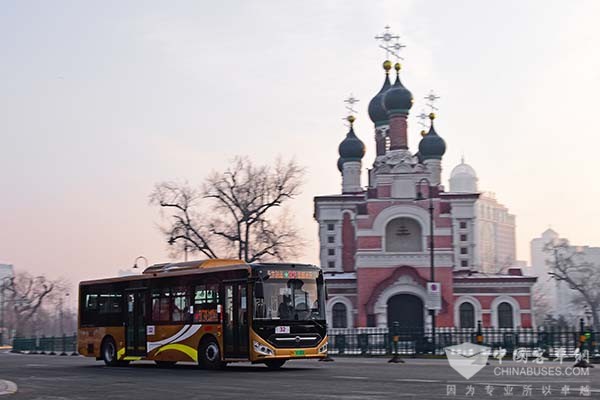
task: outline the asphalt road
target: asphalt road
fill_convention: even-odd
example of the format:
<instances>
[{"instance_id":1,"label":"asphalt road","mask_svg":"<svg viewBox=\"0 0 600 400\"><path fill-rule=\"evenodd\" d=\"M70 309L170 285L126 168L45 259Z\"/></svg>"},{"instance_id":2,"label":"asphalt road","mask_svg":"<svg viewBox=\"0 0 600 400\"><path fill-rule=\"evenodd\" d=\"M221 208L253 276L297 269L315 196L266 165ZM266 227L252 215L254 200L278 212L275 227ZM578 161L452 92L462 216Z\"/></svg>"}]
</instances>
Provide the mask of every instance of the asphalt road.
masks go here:
<instances>
[{"instance_id":1,"label":"asphalt road","mask_svg":"<svg viewBox=\"0 0 600 400\"><path fill-rule=\"evenodd\" d=\"M103 363L88 358L68 356L28 355L0 353L0 400L33 399L57 400L62 399L145 399L262 399L436 399L465 398L470 384L475 389L472 398L505 398L506 385L512 386L512 398L546 399L551 398L580 398L580 386L589 386L591 398L600 398L600 364L590 371L590 376L548 377L496 376L493 369L499 365L494 361L468 381L452 369L445 360L407 359L405 364L389 364L385 358L336 358L335 362L328 363L315 361L291 361L278 371L271 371L261 365L241 364L230 365L224 371L204 371L193 365L178 365L170 369L160 369L150 362L133 363L128 367L108 368ZM12 383L16 384L16 393L3 395L3 388L10 387ZM523 385L531 385L531 396L524 396ZM562 396L560 391L567 384L570 388L568 396ZM495 388L491 396L485 391L488 384ZM453 385L456 389L456 396L446 395ZM542 388L549 385L552 391L544 396ZM505 362L502 366L519 366L514 363Z\"/></svg>"}]
</instances>

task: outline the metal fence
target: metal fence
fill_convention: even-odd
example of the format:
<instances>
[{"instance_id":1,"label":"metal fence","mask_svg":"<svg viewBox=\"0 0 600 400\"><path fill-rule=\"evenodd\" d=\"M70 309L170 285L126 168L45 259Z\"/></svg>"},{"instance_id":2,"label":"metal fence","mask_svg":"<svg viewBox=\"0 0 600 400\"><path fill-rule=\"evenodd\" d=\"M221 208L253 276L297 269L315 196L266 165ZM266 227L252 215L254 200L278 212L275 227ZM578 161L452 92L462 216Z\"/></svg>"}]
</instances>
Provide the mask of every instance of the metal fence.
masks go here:
<instances>
[{"instance_id":1,"label":"metal fence","mask_svg":"<svg viewBox=\"0 0 600 400\"><path fill-rule=\"evenodd\" d=\"M397 346L397 353L404 356L416 356L426 354L444 355L444 347L470 342L490 347L494 350L506 349L506 354L512 354L516 349L530 356L540 349L546 357L557 357L561 354L572 355L578 348L588 350L591 357L600 358L600 347L597 342L596 333L588 329L549 329L539 328L502 329L488 328L470 329L448 328L436 328L435 337L435 351L433 351L431 329L381 328L328 328L329 343L327 352L331 355L364 356L381 356L394 354ZM31 354L43 354L58 355L77 354L77 336L73 335L59 337L13 338L13 352L23 352Z\"/></svg>"},{"instance_id":2,"label":"metal fence","mask_svg":"<svg viewBox=\"0 0 600 400\"><path fill-rule=\"evenodd\" d=\"M65 355L77 355L77 335L68 336L64 335L60 337L49 337L27 338L14 338L12 344L12 352L21 353L25 352L31 354Z\"/></svg>"},{"instance_id":3,"label":"metal fence","mask_svg":"<svg viewBox=\"0 0 600 400\"><path fill-rule=\"evenodd\" d=\"M539 328L502 329L490 328L470 329L448 328L436 328L435 337L435 351L433 351L433 343L430 329L413 329L399 328L395 331L387 328L364 328L328 329L329 341L328 352L332 355L367 356L390 355L394 353L396 342L398 355L415 356L425 354L443 355L445 347L461 344L465 342L470 342L490 347L494 350L506 350L506 354L512 354L516 349L529 355L541 350L546 357L556 357L561 354L573 355L577 348L588 350L591 356L600 357L600 350L594 332L590 330L570 329L548 329Z\"/></svg>"}]
</instances>

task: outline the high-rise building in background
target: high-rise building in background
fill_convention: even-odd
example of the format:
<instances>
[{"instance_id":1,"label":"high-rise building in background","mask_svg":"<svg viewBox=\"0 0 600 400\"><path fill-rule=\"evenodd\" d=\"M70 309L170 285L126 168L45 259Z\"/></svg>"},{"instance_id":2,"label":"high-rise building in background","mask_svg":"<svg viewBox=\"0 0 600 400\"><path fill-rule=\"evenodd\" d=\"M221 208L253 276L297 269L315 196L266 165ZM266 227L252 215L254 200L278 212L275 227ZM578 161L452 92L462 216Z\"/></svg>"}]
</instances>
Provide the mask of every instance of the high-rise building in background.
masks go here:
<instances>
[{"instance_id":1,"label":"high-rise building in background","mask_svg":"<svg viewBox=\"0 0 600 400\"><path fill-rule=\"evenodd\" d=\"M8 339L8 331L5 325L7 325L6 310L7 305L5 300L7 295L6 290L3 290L3 287L8 279L14 277L14 270L13 265L7 264L0 264L0 346L4 344Z\"/></svg>"},{"instance_id":2,"label":"high-rise building in background","mask_svg":"<svg viewBox=\"0 0 600 400\"><path fill-rule=\"evenodd\" d=\"M508 208L499 202L493 192L479 192L477 174L471 166L465 163L463 158L460 163L452 170L449 181L449 193L480 193L475 205L474 233L476 246L474 250L474 268L479 271L487 273L493 273L505 271L516 265L516 227L515 216L509 212Z\"/></svg>"},{"instance_id":3,"label":"high-rise building in background","mask_svg":"<svg viewBox=\"0 0 600 400\"><path fill-rule=\"evenodd\" d=\"M551 270L551 263L554 256L551 252L545 251L546 246L550 245L555 241L566 240L550 227L544 231L540 237L532 239L530 243L531 257L531 273L538 278L536 287L543 295L543 299L548 305L548 312L556 318L564 318L567 322L574 323L584 316L584 306L572 304L577 294L577 292L569 287L565 282L560 282L551 278L549 274ZM600 247L596 247L576 245L571 244L571 248L577 252L580 261L593 264L600 271Z\"/></svg>"}]
</instances>

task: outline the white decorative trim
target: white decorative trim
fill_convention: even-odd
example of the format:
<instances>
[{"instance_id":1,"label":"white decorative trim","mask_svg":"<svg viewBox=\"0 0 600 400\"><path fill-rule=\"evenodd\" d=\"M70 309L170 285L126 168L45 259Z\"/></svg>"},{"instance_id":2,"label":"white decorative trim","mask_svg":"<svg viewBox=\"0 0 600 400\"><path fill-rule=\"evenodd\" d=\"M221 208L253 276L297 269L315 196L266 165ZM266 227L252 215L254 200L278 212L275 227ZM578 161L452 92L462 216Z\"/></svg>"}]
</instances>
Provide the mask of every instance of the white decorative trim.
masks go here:
<instances>
[{"instance_id":1,"label":"white decorative trim","mask_svg":"<svg viewBox=\"0 0 600 400\"><path fill-rule=\"evenodd\" d=\"M518 287L528 288L532 287L535 283L525 282L505 282L505 279L501 278L488 277L482 279L489 279L489 281L483 282L460 282L454 281L454 288L471 288L476 287L480 288L485 287L498 287L498 285L505 287L509 287L513 288Z\"/></svg>"},{"instance_id":2,"label":"white decorative trim","mask_svg":"<svg viewBox=\"0 0 600 400\"><path fill-rule=\"evenodd\" d=\"M346 310L347 328L354 328L354 323L353 319L354 315L354 308L351 301L347 298L343 296L337 295L327 301L326 308L326 318L327 326L332 327L332 312L333 306L337 303L341 303L346 306Z\"/></svg>"},{"instance_id":3,"label":"white decorative trim","mask_svg":"<svg viewBox=\"0 0 600 400\"><path fill-rule=\"evenodd\" d=\"M521 312L519 303L512 297L503 295L496 298L492 301L491 308L491 319L492 327L498 328L498 307L501 303L505 302L509 303L512 307L513 313L513 328L521 328Z\"/></svg>"},{"instance_id":4,"label":"white decorative trim","mask_svg":"<svg viewBox=\"0 0 600 400\"><path fill-rule=\"evenodd\" d=\"M528 293L508 292L504 293L457 293L455 290L454 295L457 296L500 296L498 295L505 296L530 296L530 294Z\"/></svg>"},{"instance_id":5,"label":"white decorative trim","mask_svg":"<svg viewBox=\"0 0 600 400\"><path fill-rule=\"evenodd\" d=\"M476 328L478 321L482 321L482 307L479 301L475 298L471 296L465 295L466 296L461 296L454 300L454 323L455 327L460 328L460 306L464 303L469 303L473 305L474 309L475 324L474 328Z\"/></svg>"},{"instance_id":6,"label":"white decorative trim","mask_svg":"<svg viewBox=\"0 0 600 400\"><path fill-rule=\"evenodd\" d=\"M420 225L424 243L423 248L427 248L425 236L429 236L429 212L421 208L413 205L406 204L390 206L381 211L374 220L372 229L362 229L358 236L378 236L385 237L385 229L388 223L393 219L403 217L415 219Z\"/></svg>"},{"instance_id":7,"label":"white decorative trim","mask_svg":"<svg viewBox=\"0 0 600 400\"><path fill-rule=\"evenodd\" d=\"M405 265L409 265L415 267L430 267L430 255L428 251L424 252L406 253L393 253L360 251L355 254L355 264L357 268L380 267ZM450 252L441 253L436 251L434 254L434 265L437 267L451 267L453 264L453 254Z\"/></svg>"}]
</instances>

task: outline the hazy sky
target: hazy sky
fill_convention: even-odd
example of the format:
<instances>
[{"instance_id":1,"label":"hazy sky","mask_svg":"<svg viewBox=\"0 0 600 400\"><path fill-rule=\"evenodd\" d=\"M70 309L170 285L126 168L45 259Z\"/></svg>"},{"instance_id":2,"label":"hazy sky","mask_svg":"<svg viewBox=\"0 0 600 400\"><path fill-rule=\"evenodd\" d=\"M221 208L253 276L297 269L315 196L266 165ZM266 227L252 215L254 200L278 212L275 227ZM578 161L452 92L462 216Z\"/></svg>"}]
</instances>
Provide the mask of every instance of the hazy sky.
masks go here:
<instances>
[{"instance_id":1,"label":"hazy sky","mask_svg":"<svg viewBox=\"0 0 600 400\"><path fill-rule=\"evenodd\" d=\"M529 259L529 240L550 226L577 244L600 245L600 185L598 181L600 139L596 119L600 89L599 16L599 1L204 1L0 1L0 261L53 277L64 275L73 282L112 274L131 265L135 257L143 254L153 263L168 259L164 240L156 227L160 220L158 210L148 205L148 195L156 181L177 179L200 182L211 169L223 169L234 155L248 155L258 162L270 162L278 155L295 158L309 168L303 195L292 204L309 244L304 261L317 262L317 227L312 218L312 196L340 191L340 176L336 166L338 144L345 135L343 99L352 91L360 100L356 131L368 148L363 166L371 165L374 155L373 129L365 110L369 100L381 88L383 55L373 38L389 23L405 42L403 81L417 99L409 125L409 144L414 151L420 136L415 116L424 104L423 98L433 87L441 97L436 129L449 145L443 161L444 181L462 154L478 172L482 189L492 190L517 216L518 257Z\"/></svg>"}]
</instances>

